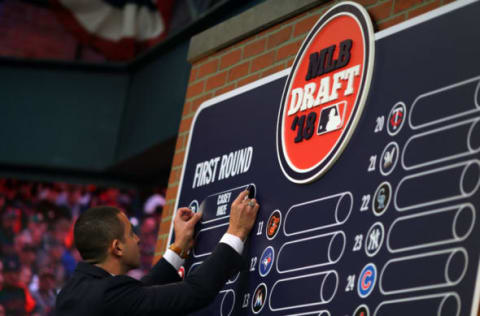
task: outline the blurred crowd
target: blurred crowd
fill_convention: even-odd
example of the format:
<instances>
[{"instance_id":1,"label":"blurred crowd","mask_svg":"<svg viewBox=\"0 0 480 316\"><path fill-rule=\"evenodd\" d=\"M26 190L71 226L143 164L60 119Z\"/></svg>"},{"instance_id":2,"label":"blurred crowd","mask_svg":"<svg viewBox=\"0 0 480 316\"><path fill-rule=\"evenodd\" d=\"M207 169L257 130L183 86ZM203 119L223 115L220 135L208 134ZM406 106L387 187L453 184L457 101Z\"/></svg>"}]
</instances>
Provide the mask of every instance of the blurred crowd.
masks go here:
<instances>
[{"instance_id":1,"label":"blurred crowd","mask_svg":"<svg viewBox=\"0 0 480 316\"><path fill-rule=\"evenodd\" d=\"M100 205L116 206L125 211L140 238L141 260L141 268L131 271L131 277L140 278L151 267L157 235L158 222L165 200L159 189L147 194L131 189L104 188L93 185L80 185L61 183L30 182L11 179L0 179L0 316L32 315L36 316L53 315L56 295L64 283L74 271L76 264L81 258L74 246L73 233L73 225L80 214L88 208Z\"/></svg>"}]
</instances>

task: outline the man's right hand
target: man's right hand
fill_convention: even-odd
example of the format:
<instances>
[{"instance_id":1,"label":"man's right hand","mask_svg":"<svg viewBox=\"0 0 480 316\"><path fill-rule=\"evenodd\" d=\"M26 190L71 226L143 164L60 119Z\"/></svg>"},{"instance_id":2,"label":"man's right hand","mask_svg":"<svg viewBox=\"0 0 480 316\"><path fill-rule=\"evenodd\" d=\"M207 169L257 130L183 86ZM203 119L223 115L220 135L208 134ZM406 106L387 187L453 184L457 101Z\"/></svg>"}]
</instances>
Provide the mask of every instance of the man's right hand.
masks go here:
<instances>
[{"instance_id":1,"label":"man's right hand","mask_svg":"<svg viewBox=\"0 0 480 316\"><path fill-rule=\"evenodd\" d=\"M253 227L258 213L259 205L255 199L248 199L248 193L250 193L246 190L241 192L232 204L230 214L230 220L228 229L227 233L234 235L238 237L243 241L247 240L248 235Z\"/></svg>"},{"instance_id":2,"label":"man's right hand","mask_svg":"<svg viewBox=\"0 0 480 316\"><path fill-rule=\"evenodd\" d=\"M175 239L174 243L176 247L187 253L193 247L194 239L193 240L195 226L201 218L202 214L200 213L195 213L188 208L182 207L177 210L177 213L174 219L174 225Z\"/></svg>"}]
</instances>

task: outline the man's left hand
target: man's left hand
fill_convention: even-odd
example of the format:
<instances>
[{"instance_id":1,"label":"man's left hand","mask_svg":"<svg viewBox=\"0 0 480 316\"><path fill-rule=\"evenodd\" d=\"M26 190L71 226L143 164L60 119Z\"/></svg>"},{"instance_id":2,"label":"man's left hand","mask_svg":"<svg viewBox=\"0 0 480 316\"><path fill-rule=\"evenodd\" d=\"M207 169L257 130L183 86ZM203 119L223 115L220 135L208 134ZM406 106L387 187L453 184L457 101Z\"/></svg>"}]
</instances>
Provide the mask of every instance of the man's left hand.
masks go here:
<instances>
[{"instance_id":1,"label":"man's left hand","mask_svg":"<svg viewBox=\"0 0 480 316\"><path fill-rule=\"evenodd\" d=\"M195 226L202 216L202 213L195 213L188 208L184 207L178 209L177 213L174 220L174 226L175 238L174 245L181 250L186 253L193 247L194 241L194 232Z\"/></svg>"}]
</instances>

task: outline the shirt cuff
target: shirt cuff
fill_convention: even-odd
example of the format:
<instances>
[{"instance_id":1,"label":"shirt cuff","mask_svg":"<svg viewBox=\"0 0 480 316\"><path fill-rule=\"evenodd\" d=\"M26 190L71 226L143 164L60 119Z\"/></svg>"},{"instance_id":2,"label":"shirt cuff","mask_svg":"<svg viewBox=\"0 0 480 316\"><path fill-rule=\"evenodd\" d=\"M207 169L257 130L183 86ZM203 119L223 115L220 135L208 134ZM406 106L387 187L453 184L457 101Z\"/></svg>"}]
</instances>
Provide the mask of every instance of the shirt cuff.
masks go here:
<instances>
[{"instance_id":1,"label":"shirt cuff","mask_svg":"<svg viewBox=\"0 0 480 316\"><path fill-rule=\"evenodd\" d=\"M164 259L171 265L172 265L175 270L177 270L183 265L185 260L183 259L176 253L170 249L167 249L163 256Z\"/></svg>"},{"instance_id":2,"label":"shirt cuff","mask_svg":"<svg viewBox=\"0 0 480 316\"><path fill-rule=\"evenodd\" d=\"M243 251L244 246L244 242L238 237L234 235L226 233L225 233L221 239L220 242L224 243L228 245L234 249L237 253L241 255Z\"/></svg>"}]
</instances>

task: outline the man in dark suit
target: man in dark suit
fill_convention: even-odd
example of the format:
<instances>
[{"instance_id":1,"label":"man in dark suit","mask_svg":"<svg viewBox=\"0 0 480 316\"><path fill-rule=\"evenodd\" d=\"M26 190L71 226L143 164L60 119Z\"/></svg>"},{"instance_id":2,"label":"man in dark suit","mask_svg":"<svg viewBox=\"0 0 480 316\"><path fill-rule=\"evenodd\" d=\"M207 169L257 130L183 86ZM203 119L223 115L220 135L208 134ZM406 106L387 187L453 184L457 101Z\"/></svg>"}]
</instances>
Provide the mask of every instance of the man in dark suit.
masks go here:
<instances>
[{"instance_id":1,"label":"man in dark suit","mask_svg":"<svg viewBox=\"0 0 480 316\"><path fill-rule=\"evenodd\" d=\"M200 213L194 213L187 208L180 208L175 216L174 223L175 241L160 260L142 280L138 281L125 275L131 269L138 267L140 263L139 240L127 218L120 209L109 207L99 207L88 210L80 216L75 225L74 233L75 243L84 261L79 263L74 274L63 288L57 299L56 315L80 316L115 315L179 315L197 310L209 304L232 275L239 270L242 263L243 244L254 224L259 207L255 199L248 199L248 191L243 191L232 204L228 229L211 255L182 282L176 270L183 264L185 256L193 245L194 227L201 217Z\"/></svg>"}]
</instances>

